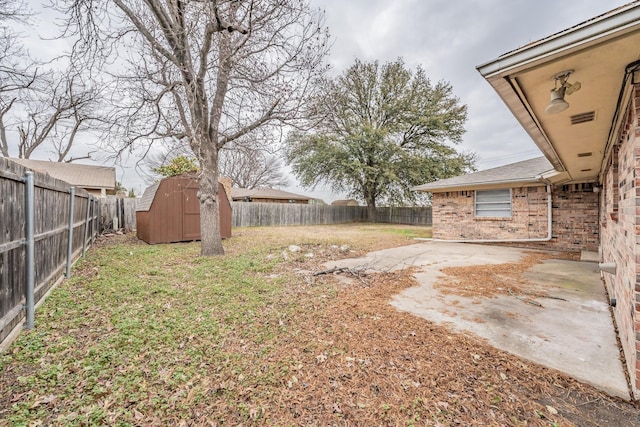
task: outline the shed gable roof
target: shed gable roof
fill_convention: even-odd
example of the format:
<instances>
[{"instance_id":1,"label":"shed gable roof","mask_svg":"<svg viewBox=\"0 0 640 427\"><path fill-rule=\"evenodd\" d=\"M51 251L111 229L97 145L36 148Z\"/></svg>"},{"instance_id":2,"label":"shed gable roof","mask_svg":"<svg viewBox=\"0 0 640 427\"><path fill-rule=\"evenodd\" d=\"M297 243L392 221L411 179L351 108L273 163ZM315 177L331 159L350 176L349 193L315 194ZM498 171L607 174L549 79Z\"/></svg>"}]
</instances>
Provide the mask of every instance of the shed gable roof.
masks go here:
<instances>
[{"instance_id":1,"label":"shed gable roof","mask_svg":"<svg viewBox=\"0 0 640 427\"><path fill-rule=\"evenodd\" d=\"M59 179L77 187L95 189L115 189L116 179L115 168L111 167L69 163L64 163L29 159L11 158L11 160L29 169L39 172L47 174L54 178Z\"/></svg>"},{"instance_id":2,"label":"shed gable roof","mask_svg":"<svg viewBox=\"0 0 640 427\"><path fill-rule=\"evenodd\" d=\"M159 181L146 188L137 206L136 211L149 211L158 189L160 185L161 181Z\"/></svg>"},{"instance_id":3,"label":"shed gable roof","mask_svg":"<svg viewBox=\"0 0 640 427\"><path fill-rule=\"evenodd\" d=\"M553 168L549 161L544 157L540 157L531 159L468 174L441 180L421 185L413 188L414 191L424 191L435 192L448 191L460 189L470 189L482 187L502 185L529 184L541 182L541 177L549 173L554 173Z\"/></svg>"}]
</instances>

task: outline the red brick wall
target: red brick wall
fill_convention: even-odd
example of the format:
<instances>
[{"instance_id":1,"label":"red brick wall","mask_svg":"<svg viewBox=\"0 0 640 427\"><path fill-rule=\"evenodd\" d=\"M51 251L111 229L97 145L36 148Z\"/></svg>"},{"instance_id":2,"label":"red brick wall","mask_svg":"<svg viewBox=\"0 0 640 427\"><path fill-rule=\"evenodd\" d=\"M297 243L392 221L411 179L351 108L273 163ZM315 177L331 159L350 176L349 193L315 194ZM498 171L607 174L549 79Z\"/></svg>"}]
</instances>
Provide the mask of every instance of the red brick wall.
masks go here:
<instances>
[{"instance_id":1,"label":"red brick wall","mask_svg":"<svg viewBox=\"0 0 640 427\"><path fill-rule=\"evenodd\" d=\"M611 148L609 161L606 166L602 184L600 221L602 240L601 248L603 262L616 264L616 274L602 273L610 298L615 298L617 303L613 309L635 397L640 397L640 368L637 363L640 359L640 284L639 271L640 251L636 250L640 238L640 173L640 84L635 91L635 96L627 109L623 128L615 146Z\"/></svg>"},{"instance_id":2,"label":"red brick wall","mask_svg":"<svg viewBox=\"0 0 640 427\"><path fill-rule=\"evenodd\" d=\"M433 237L437 239L452 240L465 240L502 239L507 240L541 238L547 237L548 229L548 207L546 186L512 188L512 218L476 218L474 214L474 191L465 191L434 193L432 198L433 212ZM561 250L597 250L599 242L598 219L598 196L589 183L552 187L552 239L548 242L516 244L531 247L543 247Z\"/></svg>"},{"instance_id":3,"label":"red brick wall","mask_svg":"<svg viewBox=\"0 0 640 427\"><path fill-rule=\"evenodd\" d=\"M552 213L553 223L552 230L553 238L549 243L556 249L581 251L579 250L598 251L600 240L598 217L599 194L595 192L593 184L573 184L555 187L552 191L553 197L553 208Z\"/></svg>"}]
</instances>

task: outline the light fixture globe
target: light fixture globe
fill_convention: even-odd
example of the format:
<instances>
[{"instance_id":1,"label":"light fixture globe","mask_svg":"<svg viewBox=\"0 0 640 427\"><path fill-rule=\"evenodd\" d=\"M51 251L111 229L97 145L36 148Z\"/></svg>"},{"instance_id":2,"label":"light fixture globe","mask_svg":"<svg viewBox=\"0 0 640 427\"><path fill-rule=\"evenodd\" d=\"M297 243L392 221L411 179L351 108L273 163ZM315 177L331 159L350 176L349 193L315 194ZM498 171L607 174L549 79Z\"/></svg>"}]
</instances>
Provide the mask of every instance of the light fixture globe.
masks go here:
<instances>
[{"instance_id":1,"label":"light fixture globe","mask_svg":"<svg viewBox=\"0 0 640 427\"><path fill-rule=\"evenodd\" d=\"M550 96L551 100L550 104L546 107L545 112L549 114L554 114L559 113L565 110L569 107L569 103L565 101L564 97L566 88L562 85L561 87L552 89Z\"/></svg>"}]
</instances>

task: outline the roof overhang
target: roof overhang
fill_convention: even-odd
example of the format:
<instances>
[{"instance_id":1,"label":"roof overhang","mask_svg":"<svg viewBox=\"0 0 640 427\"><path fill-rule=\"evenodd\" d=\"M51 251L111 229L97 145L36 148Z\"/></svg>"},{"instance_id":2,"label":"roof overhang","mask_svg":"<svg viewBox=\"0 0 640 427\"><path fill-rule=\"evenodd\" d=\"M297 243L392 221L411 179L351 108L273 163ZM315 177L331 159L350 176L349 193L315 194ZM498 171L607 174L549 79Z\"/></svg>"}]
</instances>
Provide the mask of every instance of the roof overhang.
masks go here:
<instances>
[{"instance_id":1,"label":"roof overhang","mask_svg":"<svg viewBox=\"0 0 640 427\"><path fill-rule=\"evenodd\" d=\"M567 174L568 181L583 182L596 180L601 170L608 148L617 137L622 118L620 108L628 103L631 91L630 65L640 60L640 2L636 1L571 28L506 54L476 68L492 86L556 170ZM554 86L553 76L564 70L573 70L568 82L579 81L583 88L565 98L570 104L569 109L557 114L549 114L544 111L550 100L550 91ZM572 116L593 112L593 120L572 124ZM635 82L640 84L640 74Z\"/></svg>"},{"instance_id":2,"label":"roof overhang","mask_svg":"<svg viewBox=\"0 0 640 427\"><path fill-rule=\"evenodd\" d=\"M502 180L466 183L459 183L448 185L438 185L438 181L431 183L425 184L418 186L412 188L412 191L430 192L435 193L444 192L459 191L482 190L527 187L541 186L548 184L561 184L569 181L568 176L565 172L550 171L549 173L542 174L534 179L524 179Z\"/></svg>"}]
</instances>

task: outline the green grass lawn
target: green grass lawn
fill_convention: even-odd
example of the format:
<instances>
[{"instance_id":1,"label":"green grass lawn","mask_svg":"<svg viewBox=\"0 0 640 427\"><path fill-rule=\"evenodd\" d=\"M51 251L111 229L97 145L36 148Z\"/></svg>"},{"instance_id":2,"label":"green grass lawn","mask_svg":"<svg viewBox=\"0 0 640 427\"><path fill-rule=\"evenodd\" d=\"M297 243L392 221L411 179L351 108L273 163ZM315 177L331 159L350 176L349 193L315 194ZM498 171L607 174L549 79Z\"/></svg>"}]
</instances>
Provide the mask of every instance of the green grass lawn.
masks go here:
<instances>
[{"instance_id":1,"label":"green grass lawn","mask_svg":"<svg viewBox=\"0 0 640 427\"><path fill-rule=\"evenodd\" d=\"M23 332L6 353L0 355L0 426L55 425L73 426L206 425L230 426L247 425L404 425L612 425L638 416L638 410L575 381L492 348L480 340L396 310L387 303L392 296L415 283L409 270L365 276L346 284L328 275L311 276L311 272L325 269L324 261L361 255L368 251L415 243L412 237L430 237L429 228L373 224L355 224L334 226L234 229L234 237L224 242L225 256L201 259L198 243L149 246L128 235L101 240L74 268L72 278L59 285L37 311L35 329ZM290 252L289 245L298 245L301 251Z\"/></svg>"},{"instance_id":2,"label":"green grass lawn","mask_svg":"<svg viewBox=\"0 0 640 427\"><path fill-rule=\"evenodd\" d=\"M213 419L224 420L233 411L232 419L258 420L264 410L252 408L242 396L250 390L256 402L272 398L279 387L286 386L297 363L293 355L279 354L282 341L293 341L302 328L294 319L301 310L321 310L320 303L336 292L330 287L309 288L304 291L316 295L301 299L297 285L303 279L290 268L280 268L285 261L281 254L291 243L302 246L304 253L291 254L287 262L294 267L303 267L322 258L345 255L334 246L350 245L350 250L361 251L381 240L389 244L405 244L408 237L429 235L428 228L364 225L325 227L321 233L297 232L306 228L233 230L236 237L225 241L226 256L213 258L200 258L198 243L149 246L130 238L117 244L107 242L75 266L73 277L55 290L37 312L35 330L22 334L0 361L3 400L1 417L13 425L26 425L36 421L74 425L134 425L147 422L192 419L195 411L201 410ZM303 255L314 252L314 260Z\"/></svg>"}]
</instances>

